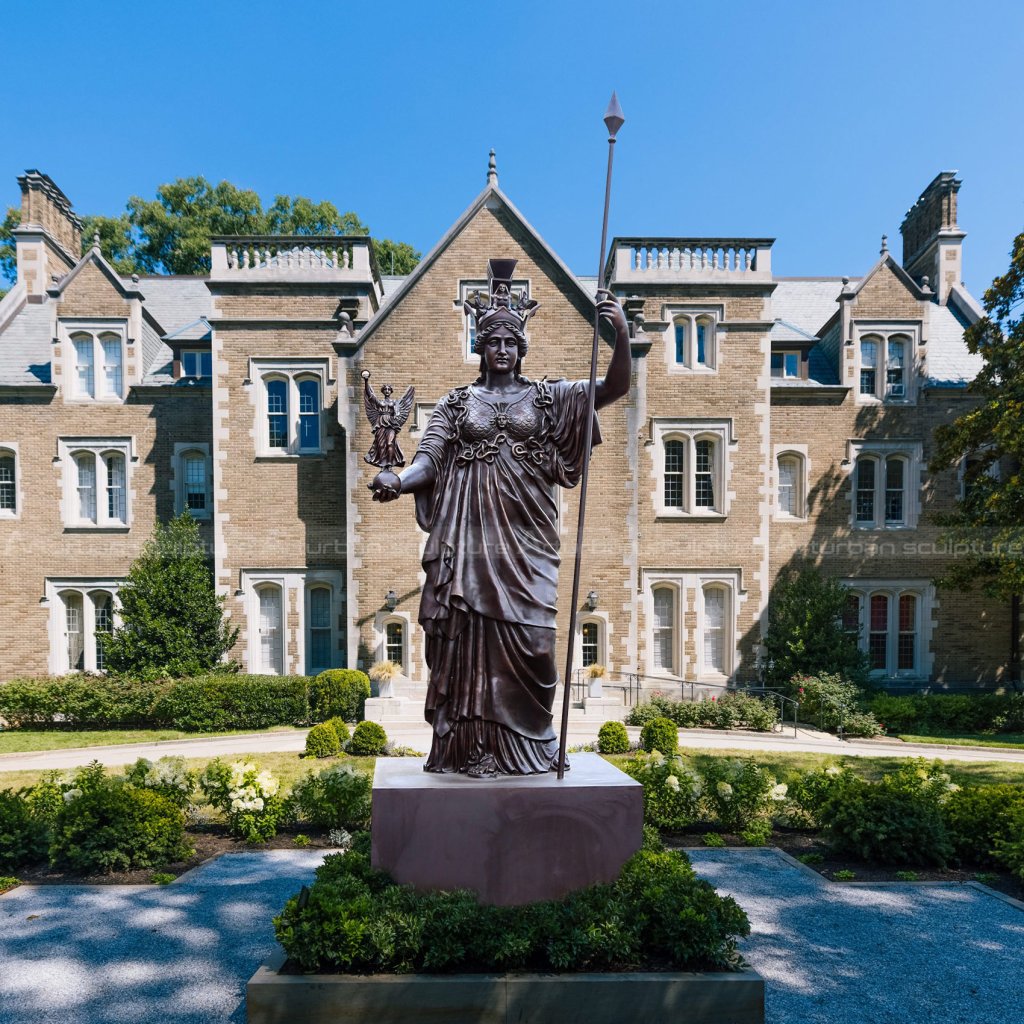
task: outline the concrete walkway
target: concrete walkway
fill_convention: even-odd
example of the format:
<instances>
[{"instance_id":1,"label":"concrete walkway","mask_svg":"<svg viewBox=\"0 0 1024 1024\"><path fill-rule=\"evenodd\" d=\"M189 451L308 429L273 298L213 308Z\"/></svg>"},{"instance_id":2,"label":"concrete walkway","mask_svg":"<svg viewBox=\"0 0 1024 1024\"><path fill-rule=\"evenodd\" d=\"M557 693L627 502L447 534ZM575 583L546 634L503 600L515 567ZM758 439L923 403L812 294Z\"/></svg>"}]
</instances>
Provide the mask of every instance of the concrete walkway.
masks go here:
<instances>
[{"instance_id":1,"label":"concrete walkway","mask_svg":"<svg viewBox=\"0 0 1024 1024\"><path fill-rule=\"evenodd\" d=\"M1024 987L1020 983L1019 951L1024 937L1024 911L979 886L956 884L846 884L829 882L771 849L689 850L695 869L725 894L733 895L749 915L753 934L741 944L743 954L767 982L767 1024L967 1024L1016 1024L1024 1018ZM310 879L323 854L312 851L268 851L223 855L167 886L25 886L0 896L0 1021L9 1024L245 1024L244 985L261 962L277 949L270 920L289 896Z\"/></svg>"},{"instance_id":2,"label":"concrete walkway","mask_svg":"<svg viewBox=\"0 0 1024 1024\"><path fill-rule=\"evenodd\" d=\"M1024 763L1024 749L963 747L937 744L909 744L886 741L842 741L829 734L801 728L794 737L793 726L786 726L782 733L688 729L679 730L682 748L730 749L755 752L764 750L821 753L841 757L923 757L965 762L995 761ZM305 730L295 730L176 740L116 746L100 746L0 755L0 771L63 769L85 764L94 759L108 766L125 765L140 757L152 759L172 755L195 758L274 752L303 751L305 743ZM429 749L431 738L430 727L422 723L387 726L388 737L395 742L424 752ZM595 742L600 723L570 722L569 746ZM628 731L634 740L638 739L640 729L628 726Z\"/></svg>"}]
</instances>

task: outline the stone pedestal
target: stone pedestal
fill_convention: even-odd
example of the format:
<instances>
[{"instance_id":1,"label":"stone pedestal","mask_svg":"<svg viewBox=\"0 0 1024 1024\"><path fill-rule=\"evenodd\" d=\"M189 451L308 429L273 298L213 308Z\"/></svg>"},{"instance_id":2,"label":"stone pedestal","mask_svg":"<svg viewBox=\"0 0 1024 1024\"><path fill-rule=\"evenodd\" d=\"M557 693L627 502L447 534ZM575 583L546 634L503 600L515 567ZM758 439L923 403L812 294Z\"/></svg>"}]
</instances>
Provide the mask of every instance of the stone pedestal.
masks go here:
<instances>
[{"instance_id":1,"label":"stone pedestal","mask_svg":"<svg viewBox=\"0 0 1024 1024\"><path fill-rule=\"evenodd\" d=\"M424 697L411 697L394 696L389 698L368 698L365 703L364 720L377 722L386 728L390 725L411 725L424 723Z\"/></svg>"},{"instance_id":2,"label":"stone pedestal","mask_svg":"<svg viewBox=\"0 0 1024 1024\"><path fill-rule=\"evenodd\" d=\"M489 780L422 772L422 759L378 759L373 785L372 866L419 890L460 888L475 891L485 903L512 905L557 898L591 884L614 881L626 860L640 848L642 837L642 786L596 754L570 754L571 768L560 783L555 773L537 776L500 776Z\"/></svg>"}]
</instances>

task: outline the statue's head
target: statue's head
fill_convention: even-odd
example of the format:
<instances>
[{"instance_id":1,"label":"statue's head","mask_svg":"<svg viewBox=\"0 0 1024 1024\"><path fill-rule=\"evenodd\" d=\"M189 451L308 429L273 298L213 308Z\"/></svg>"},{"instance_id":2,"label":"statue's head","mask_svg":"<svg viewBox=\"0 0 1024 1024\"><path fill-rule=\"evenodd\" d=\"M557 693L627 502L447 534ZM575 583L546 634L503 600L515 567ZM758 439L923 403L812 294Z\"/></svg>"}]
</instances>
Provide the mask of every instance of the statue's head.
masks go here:
<instances>
[{"instance_id":1,"label":"statue's head","mask_svg":"<svg viewBox=\"0 0 1024 1024\"><path fill-rule=\"evenodd\" d=\"M498 333L512 335L517 343L518 355L515 366L515 374L519 375L521 362L528 349L525 327L528 319L536 310L538 303L525 297L525 292L515 296L512 286L512 278L517 261L512 259L491 259L488 264L489 291L488 302L484 303L476 292L464 305L466 312L476 318L476 332L474 351L481 356L481 372L485 367L488 341Z\"/></svg>"},{"instance_id":2,"label":"statue's head","mask_svg":"<svg viewBox=\"0 0 1024 1024\"><path fill-rule=\"evenodd\" d=\"M381 389L382 394L385 398L389 398L393 393L393 387L389 384L384 384Z\"/></svg>"}]
</instances>

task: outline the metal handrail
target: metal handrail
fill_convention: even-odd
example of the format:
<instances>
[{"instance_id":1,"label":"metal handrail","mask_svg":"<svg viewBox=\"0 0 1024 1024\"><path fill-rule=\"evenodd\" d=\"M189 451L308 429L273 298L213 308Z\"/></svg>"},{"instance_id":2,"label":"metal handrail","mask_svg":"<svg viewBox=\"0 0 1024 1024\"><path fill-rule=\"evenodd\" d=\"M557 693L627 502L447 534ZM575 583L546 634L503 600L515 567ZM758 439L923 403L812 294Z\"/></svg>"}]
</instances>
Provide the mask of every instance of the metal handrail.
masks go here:
<instances>
[{"instance_id":1,"label":"metal handrail","mask_svg":"<svg viewBox=\"0 0 1024 1024\"><path fill-rule=\"evenodd\" d=\"M781 732L785 725L785 719L786 705L793 705L793 720L794 738L798 737L799 712L800 702L784 694L773 688L762 686L755 687L751 686L746 686L736 692L752 693L761 697L769 697L779 701L779 719L777 731Z\"/></svg>"}]
</instances>

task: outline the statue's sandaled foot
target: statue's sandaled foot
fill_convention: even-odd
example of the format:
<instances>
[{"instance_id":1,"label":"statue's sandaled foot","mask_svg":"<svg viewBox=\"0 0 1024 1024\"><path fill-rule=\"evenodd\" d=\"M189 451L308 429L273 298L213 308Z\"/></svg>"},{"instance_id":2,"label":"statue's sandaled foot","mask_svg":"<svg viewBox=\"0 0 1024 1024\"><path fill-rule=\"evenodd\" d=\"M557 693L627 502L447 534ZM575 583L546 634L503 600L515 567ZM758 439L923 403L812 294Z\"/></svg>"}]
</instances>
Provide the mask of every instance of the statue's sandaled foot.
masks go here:
<instances>
[{"instance_id":1,"label":"statue's sandaled foot","mask_svg":"<svg viewBox=\"0 0 1024 1024\"><path fill-rule=\"evenodd\" d=\"M497 764L494 756L490 754L486 754L475 764L468 768L466 774L472 778L490 778L499 774Z\"/></svg>"}]
</instances>

